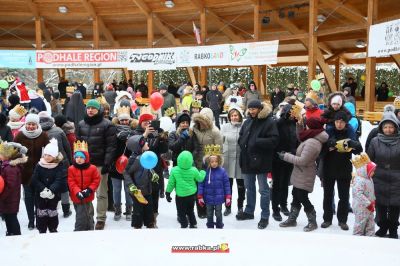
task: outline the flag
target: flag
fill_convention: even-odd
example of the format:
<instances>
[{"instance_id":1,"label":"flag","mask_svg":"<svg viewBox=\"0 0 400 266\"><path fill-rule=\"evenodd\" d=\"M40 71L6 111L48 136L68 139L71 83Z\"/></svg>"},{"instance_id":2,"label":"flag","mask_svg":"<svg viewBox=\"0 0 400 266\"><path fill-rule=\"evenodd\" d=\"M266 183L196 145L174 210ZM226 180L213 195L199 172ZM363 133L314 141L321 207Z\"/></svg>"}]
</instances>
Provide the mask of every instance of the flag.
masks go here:
<instances>
[{"instance_id":1,"label":"flag","mask_svg":"<svg viewBox=\"0 0 400 266\"><path fill-rule=\"evenodd\" d=\"M197 44L201 44L201 38L199 29L197 28L194 22L193 23L193 32L194 32L197 43Z\"/></svg>"}]
</instances>

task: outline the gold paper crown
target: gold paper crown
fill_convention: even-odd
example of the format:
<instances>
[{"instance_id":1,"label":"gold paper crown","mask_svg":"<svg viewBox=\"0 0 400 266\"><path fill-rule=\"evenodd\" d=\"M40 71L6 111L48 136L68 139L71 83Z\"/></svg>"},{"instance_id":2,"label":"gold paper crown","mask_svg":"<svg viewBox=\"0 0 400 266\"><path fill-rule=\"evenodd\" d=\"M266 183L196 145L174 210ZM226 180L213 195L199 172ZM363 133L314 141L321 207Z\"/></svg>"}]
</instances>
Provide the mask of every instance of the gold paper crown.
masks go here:
<instances>
[{"instance_id":1,"label":"gold paper crown","mask_svg":"<svg viewBox=\"0 0 400 266\"><path fill-rule=\"evenodd\" d=\"M325 79L325 77L324 73L321 73L315 76L316 80Z\"/></svg>"},{"instance_id":2,"label":"gold paper crown","mask_svg":"<svg viewBox=\"0 0 400 266\"><path fill-rule=\"evenodd\" d=\"M4 79L9 83L11 83L15 81L15 77L12 75L7 75Z\"/></svg>"},{"instance_id":3,"label":"gold paper crown","mask_svg":"<svg viewBox=\"0 0 400 266\"><path fill-rule=\"evenodd\" d=\"M302 108L299 105L295 104L296 105L292 105L290 112L291 115L296 118L300 116Z\"/></svg>"},{"instance_id":4,"label":"gold paper crown","mask_svg":"<svg viewBox=\"0 0 400 266\"><path fill-rule=\"evenodd\" d=\"M119 116L124 114L129 116L130 118L130 113L131 109L127 106L124 106L117 108L117 112L116 116L119 117Z\"/></svg>"},{"instance_id":5,"label":"gold paper crown","mask_svg":"<svg viewBox=\"0 0 400 266\"><path fill-rule=\"evenodd\" d=\"M146 106L144 106L140 108L140 115L148 113L146 114L152 114L152 110L150 106L148 105Z\"/></svg>"},{"instance_id":6,"label":"gold paper crown","mask_svg":"<svg viewBox=\"0 0 400 266\"><path fill-rule=\"evenodd\" d=\"M74 142L74 152L80 151L84 152L88 152L88 145L86 141L81 141L77 140L79 141Z\"/></svg>"},{"instance_id":7,"label":"gold paper crown","mask_svg":"<svg viewBox=\"0 0 400 266\"><path fill-rule=\"evenodd\" d=\"M191 107L194 108L201 108L201 102L196 100L195 100L191 103Z\"/></svg>"},{"instance_id":8,"label":"gold paper crown","mask_svg":"<svg viewBox=\"0 0 400 266\"><path fill-rule=\"evenodd\" d=\"M22 105L19 104L17 105L12 109L20 116L23 117L27 112L27 111Z\"/></svg>"},{"instance_id":9,"label":"gold paper crown","mask_svg":"<svg viewBox=\"0 0 400 266\"><path fill-rule=\"evenodd\" d=\"M395 107L395 109L400 109L400 96L397 96L394 101L393 104Z\"/></svg>"},{"instance_id":10,"label":"gold paper crown","mask_svg":"<svg viewBox=\"0 0 400 266\"><path fill-rule=\"evenodd\" d=\"M319 102L319 98L316 92L312 90L310 90L306 95L305 99L312 99L317 105Z\"/></svg>"},{"instance_id":11,"label":"gold paper crown","mask_svg":"<svg viewBox=\"0 0 400 266\"><path fill-rule=\"evenodd\" d=\"M359 154L361 155L357 155L352 159L350 160L356 169L360 168L365 165L366 165L370 162L370 158L369 158L368 154L364 153Z\"/></svg>"},{"instance_id":12,"label":"gold paper crown","mask_svg":"<svg viewBox=\"0 0 400 266\"><path fill-rule=\"evenodd\" d=\"M176 114L175 108L173 107L169 107L171 108L167 108L165 111L165 115L169 117L171 117L175 114Z\"/></svg>"},{"instance_id":13,"label":"gold paper crown","mask_svg":"<svg viewBox=\"0 0 400 266\"><path fill-rule=\"evenodd\" d=\"M221 155L221 146L217 144L215 145L211 144L209 145L205 145L204 152L206 156L216 156Z\"/></svg>"},{"instance_id":14,"label":"gold paper crown","mask_svg":"<svg viewBox=\"0 0 400 266\"><path fill-rule=\"evenodd\" d=\"M6 142L1 142L0 145L0 154L8 158L14 158L18 153L18 149L12 145L8 145L8 143Z\"/></svg>"},{"instance_id":15,"label":"gold paper crown","mask_svg":"<svg viewBox=\"0 0 400 266\"><path fill-rule=\"evenodd\" d=\"M69 93L73 93L75 90L75 86L67 86L66 88L66 92Z\"/></svg>"}]
</instances>

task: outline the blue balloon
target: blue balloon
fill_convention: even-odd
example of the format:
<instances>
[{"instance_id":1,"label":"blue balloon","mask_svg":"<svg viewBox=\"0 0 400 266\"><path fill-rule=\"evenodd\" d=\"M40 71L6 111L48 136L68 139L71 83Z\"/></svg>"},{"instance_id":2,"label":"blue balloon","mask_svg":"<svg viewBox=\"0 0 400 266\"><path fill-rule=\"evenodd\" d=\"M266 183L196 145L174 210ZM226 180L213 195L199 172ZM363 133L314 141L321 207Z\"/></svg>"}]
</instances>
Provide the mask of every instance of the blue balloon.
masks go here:
<instances>
[{"instance_id":1,"label":"blue balloon","mask_svg":"<svg viewBox=\"0 0 400 266\"><path fill-rule=\"evenodd\" d=\"M158 162L158 158L156 154L154 152L150 151L147 151L143 153L140 158L140 162L142 167L149 170L149 169L153 169L156 166Z\"/></svg>"}]
</instances>

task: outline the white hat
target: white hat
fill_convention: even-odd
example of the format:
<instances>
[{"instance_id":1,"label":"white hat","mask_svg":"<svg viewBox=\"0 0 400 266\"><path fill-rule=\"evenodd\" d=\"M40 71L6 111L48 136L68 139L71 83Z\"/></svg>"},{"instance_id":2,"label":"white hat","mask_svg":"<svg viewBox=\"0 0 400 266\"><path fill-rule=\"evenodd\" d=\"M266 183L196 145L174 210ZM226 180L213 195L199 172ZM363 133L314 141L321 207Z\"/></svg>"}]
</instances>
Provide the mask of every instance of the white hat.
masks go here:
<instances>
[{"instance_id":1,"label":"white hat","mask_svg":"<svg viewBox=\"0 0 400 266\"><path fill-rule=\"evenodd\" d=\"M57 157L58 153L59 153L58 146L58 141L54 138L53 137L50 141L50 143L46 145L43 151L43 155L48 154L46 155L51 155L53 157Z\"/></svg>"},{"instance_id":2,"label":"white hat","mask_svg":"<svg viewBox=\"0 0 400 266\"><path fill-rule=\"evenodd\" d=\"M25 120L25 124L30 123L34 123L38 125L39 125L40 120L38 115L36 114L31 113L27 115Z\"/></svg>"}]
</instances>

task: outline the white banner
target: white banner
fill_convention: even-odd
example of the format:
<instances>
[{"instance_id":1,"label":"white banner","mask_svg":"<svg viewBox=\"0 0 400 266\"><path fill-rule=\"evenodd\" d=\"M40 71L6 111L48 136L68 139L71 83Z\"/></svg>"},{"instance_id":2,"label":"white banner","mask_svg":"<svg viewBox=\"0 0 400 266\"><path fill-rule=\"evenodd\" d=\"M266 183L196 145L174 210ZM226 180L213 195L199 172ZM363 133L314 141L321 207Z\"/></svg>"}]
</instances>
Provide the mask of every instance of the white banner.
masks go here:
<instances>
[{"instance_id":1,"label":"white banner","mask_svg":"<svg viewBox=\"0 0 400 266\"><path fill-rule=\"evenodd\" d=\"M276 41L256 42L247 43L229 44L230 60L230 65L244 66L245 65L256 65L277 64L277 57L279 42L277 39Z\"/></svg>"},{"instance_id":2,"label":"white banner","mask_svg":"<svg viewBox=\"0 0 400 266\"><path fill-rule=\"evenodd\" d=\"M374 25L370 26L369 38L368 53L368 57L382 57L400 53L400 18L399 20L395 20L387 22Z\"/></svg>"},{"instance_id":3,"label":"white banner","mask_svg":"<svg viewBox=\"0 0 400 266\"><path fill-rule=\"evenodd\" d=\"M228 45L213 45L211 46L207 46L185 47L180 47L176 48L177 54L177 67L203 66L220 66L229 65L229 49Z\"/></svg>"},{"instance_id":4,"label":"white banner","mask_svg":"<svg viewBox=\"0 0 400 266\"><path fill-rule=\"evenodd\" d=\"M36 68L121 68L126 67L127 54L127 50L36 50Z\"/></svg>"},{"instance_id":5,"label":"white banner","mask_svg":"<svg viewBox=\"0 0 400 266\"><path fill-rule=\"evenodd\" d=\"M176 54L176 48L151 48L147 49L128 49L127 65L128 70L165 70L176 69L176 63L177 59Z\"/></svg>"}]
</instances>

